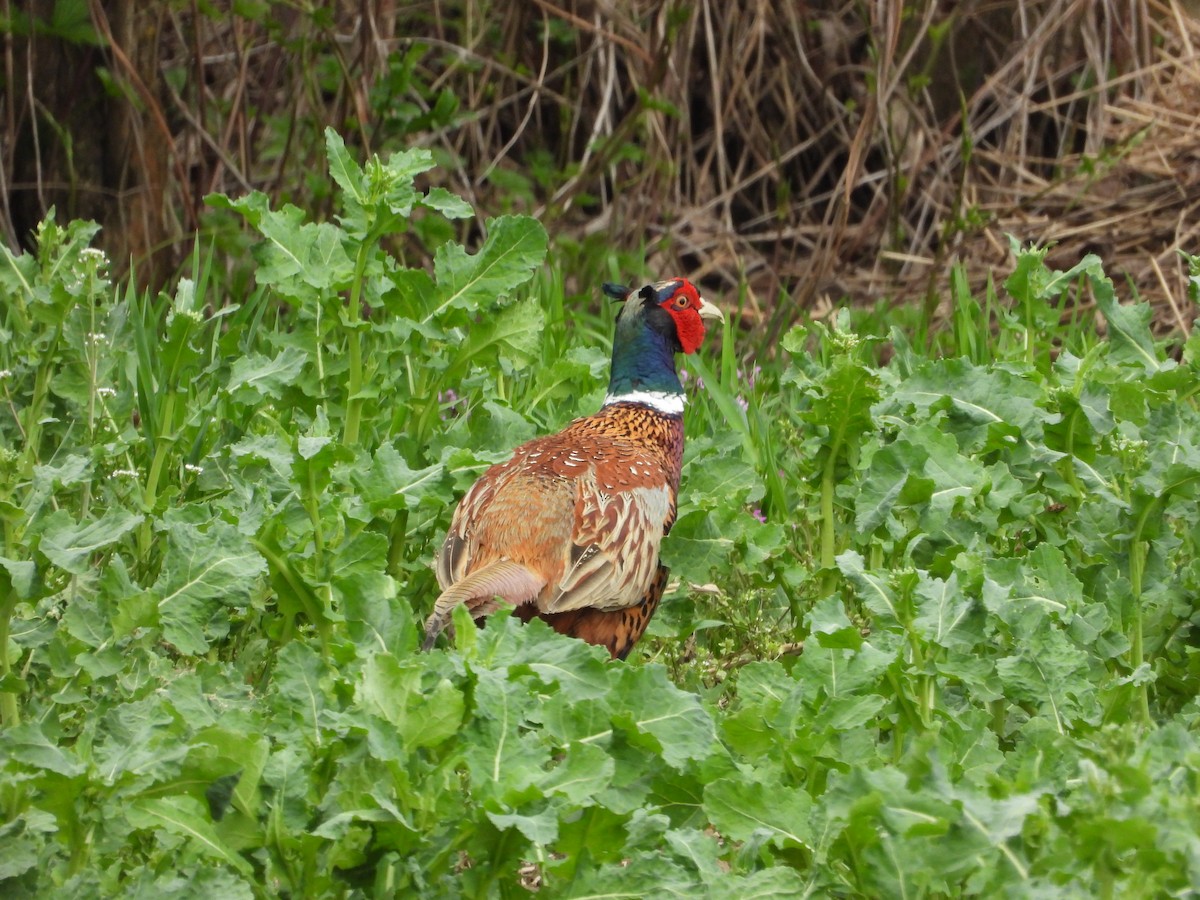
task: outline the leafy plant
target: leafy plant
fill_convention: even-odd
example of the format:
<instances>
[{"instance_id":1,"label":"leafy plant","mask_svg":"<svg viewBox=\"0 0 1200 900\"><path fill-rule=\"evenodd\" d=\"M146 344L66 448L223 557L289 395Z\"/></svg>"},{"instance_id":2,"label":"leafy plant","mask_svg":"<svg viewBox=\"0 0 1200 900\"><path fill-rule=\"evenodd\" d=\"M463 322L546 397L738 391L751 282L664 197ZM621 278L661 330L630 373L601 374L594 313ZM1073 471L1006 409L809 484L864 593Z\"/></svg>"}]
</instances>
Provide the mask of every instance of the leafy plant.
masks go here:
<instances>
[{"instance_id":1,"label":"leafy plant","mask_svg":"<svg viewBox=\"0 0 1200 900\"><path fill-rule=\"evenodd\" d=\"M663 552L679 581L629 664L609 664L603 651L500 614L479 631L461 614L453 649L418 655L416 624L434 593L428 563L456 495L516 442L601 402L608 322L564 294L561 274L541 269L547 237L534 220L511 216L483 223L472 251L451 236L470 211L459 198L418 184L433 162L419 150L358 164L332 132L326 144L340 216L324 223L255 195L209 201L239 214L256 234L257 286L243 297L222 296L217 253L196 251L190 275L158 297L108 282L91 225L43 223L36 253L0 259L0 508L5 540L0 577L0 882L6 895L433 896L738 896L1187 895L1200 880L1194 821L1200 759L1196 622L1197 342L1189 339L1180 365L1152 339L1146 307L1120 304L1096 257L1056 273L1039 250L1015 247L1015 273L981 304L957 278L951 359L928 354L895 329L886 366L847 315L789 333L780 358L746 369L727 338L718 363L689 359L688 443L679 516ZM1054 314L1067 290L1088 290L1105 321L1105 335ZM403 256L418 238L432 254L432 270L406 267Z\"/></svg>"}]
</instances>

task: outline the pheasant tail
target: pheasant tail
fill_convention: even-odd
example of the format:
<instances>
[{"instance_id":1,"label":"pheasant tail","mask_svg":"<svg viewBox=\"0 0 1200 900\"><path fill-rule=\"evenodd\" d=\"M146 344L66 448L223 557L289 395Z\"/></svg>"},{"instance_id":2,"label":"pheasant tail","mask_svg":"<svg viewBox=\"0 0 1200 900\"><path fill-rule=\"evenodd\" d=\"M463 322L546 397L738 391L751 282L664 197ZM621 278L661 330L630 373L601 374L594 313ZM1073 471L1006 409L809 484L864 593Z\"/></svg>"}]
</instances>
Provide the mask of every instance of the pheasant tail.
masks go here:
<instances>
[{"instance_id":1,"label":"pheasant tail","mask_svg":"<svg viewBox=\"0 0 1200 900\"><path fill-rule=\"evenodd\" d=\"M668 582L669 568L659 563L654 579L638 604L631 607L611 610L583 608L560 613L541 613L531 603L516 608L516 614L524 623L536 617L544 620L559 633L607 648L612 658L623 660L644 633L662 598Z\"/></svg>"},{"instance_id":2,"label":"pheasant tail","mask_svg":"<svg viewBox=\"0 0 1200 900\"><path fill-rule=\"evenodd\" d=\"M464 603L475 618L480 618L493 612L499 607L496 597L501 597L514 604L521 604L533 599L547 582L521 564L507 560L497 560L482 567L447 588L435 601L434 610L426 621L423 651L431 649L437 637L448 625L455 607Z\"/></svg>"}]
</instances>

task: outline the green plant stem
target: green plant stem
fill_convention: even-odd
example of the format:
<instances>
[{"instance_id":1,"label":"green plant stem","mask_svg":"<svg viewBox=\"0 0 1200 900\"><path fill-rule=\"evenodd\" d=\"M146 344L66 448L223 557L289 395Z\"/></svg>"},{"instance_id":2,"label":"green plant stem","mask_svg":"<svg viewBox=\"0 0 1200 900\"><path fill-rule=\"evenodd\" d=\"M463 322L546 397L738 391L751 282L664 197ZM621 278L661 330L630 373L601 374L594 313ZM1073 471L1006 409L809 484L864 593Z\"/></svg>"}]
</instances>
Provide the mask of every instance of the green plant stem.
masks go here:
<instances>
[{"instance_id":1,"label":"green plant stem","mask_svg":"<svg viewBox=\"0 0 1200 900\"><path fill-rule=\"evenodd\" d=\"M361 336L359 331L362 282L370 251L371 245L365 241L359 246L347 312L349 327L347 336L349 363L347 391L347 409L342 441L350 447L358 443L359 431L363 401L360 394L362 388L363 370Z\"/></svg>"},{"instance_id":2,"label":"green plant stem","mask_svg":"<svg viewBox=\"0 0 1200 900\"><path fill-rule=\"evenodd\" d=\"M11 672L11 664L8 653L8 646L11 618L15 610L16 592L10 589L6 592L3 600L0 604L0 678L6 678ZM0 726L12 727L20 724L20 713L16 695L12 693L0 691Z\"/></svg>"},{"instance_id":3,"label":"green plant stem","mask_svg":"<svg viewBox=\"0 0 1200 900\"><path fill-rule=\"evenodd\" d=\"M163 414L160 419L162 426L155 440L155 453L147 477L143 497L143 503L146 517L139 529L138 547L140 560L146 564L152 536L152 514L157 501L157 491L170 447L174 439L170 434L174 429L174 420L176 400L176 391L169 390L165 399Z\"/></svg>"},{"instance_id":4,"label":"green plant stem","mask_svg":"<svg viewBox=\"0 0 1200 900\"><path fill-rule=\"evenodd\" d=\"M1129 553L1130 569L1130 584L1133 597L1133 614L1132 633L1130 637L1130 666L1135 670L1144 663L1144 634L1141 596L1143 576L1145 567L1146 545L1141 539L1143 517L1131 542ZM1148 725L1151 721L1148 700L1148 687L1144 679L1137 685L1138 711L1143 721ZM1158 503L1152 503L1147 507L1147 511L1156 507Z\"/></svg>"},{"instance_id":5,"label":"green plant stem","mask_svg":"<svg viewBox=\"0 0 1200 900\"><path fill-rule=\"evenodd\" d=\"M1074 446L1077 422L1081 414L1079 410L1075 408L1068 423L1067 436L1066 457L1064 461L1063 475L1075 494L1076 498L1083 498L1084 494L1078 482L1074 467L1076 456Z\"/></svg>"},{"instance_id":6,"label":"green plant stem","mask_svg":"<svg viewBox=\"0 0 1200 900\"><path fill-rule=\"evenodd\" d=\"M314 553L315 561L319 569L323 567L324 559L325 543L319 505L319 494L314 470L312 466L308 466L307 481L308 490L305 505L313 526Z\"/></svg>"},{"instance_id":7,"label":"green plant stem","mask_svg":"<svg viewBox=\"0 0 1200 900\"><path fill-rule=\"evenodd\" d=\"M36 375L32 401L27 409L25 430L26 440L24 470L26 475L31 475L34 466L38 461L38 451L40 446L42 413L49 390L49 381L56 359L55 351L61 334L59 327L51 341Z\"/></svg>"},{"instance_id":8,"label":"green plant stem","mask_svg":"<svg viewBox=\"0 0 1200 900\"><path fill-rule=\"evenodd\" d=\"M820 553L820 565L825 571L822 580L822 593L827 594L833 591L836 582L832 569L836 561L836 534L834 524L834 500L836 464L840 450L841 441L840 436L832 443L822 474L820 502L821 518Z\"/></svg>"},{"instance_id":9,"label":"green plant stem","mask_svg":"<svg viewBox=\"0 0 1200 900\"><path fill-rule=\"evenodd\" d=\"M295 617L294 600L316 629L323 651L328 652L329 623L320 599L295 570L283 554L270 545L264 540L255 538L250 542L266 560L270 568L281 577L292 593L292 599L277 597L279 606L285 617L285 632L281 643L286 643L291 640L294 632Z\"/></svg>"}]
</instances>

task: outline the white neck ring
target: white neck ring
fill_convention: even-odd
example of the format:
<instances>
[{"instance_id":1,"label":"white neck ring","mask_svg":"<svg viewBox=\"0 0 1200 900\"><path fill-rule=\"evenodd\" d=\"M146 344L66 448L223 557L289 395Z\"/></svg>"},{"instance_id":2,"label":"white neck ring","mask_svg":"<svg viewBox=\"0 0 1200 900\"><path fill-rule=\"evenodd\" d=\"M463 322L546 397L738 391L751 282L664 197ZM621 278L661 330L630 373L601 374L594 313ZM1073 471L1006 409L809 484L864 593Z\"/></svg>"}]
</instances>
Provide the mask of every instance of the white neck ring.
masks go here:
<instances>
[{"instance_id":1,"label":"white neck ring","mask_svg":"<svg viewBox=\"0 0 1200 900\"><path fill-rule=\"evenodd\" d=\"M659 391L632 391L622 394L607 394L603 406L626 402L642 404L650 407L661 413L668 415L682 415L684 410L685 398L683 394Z\"/></svg>"}]
</instances>

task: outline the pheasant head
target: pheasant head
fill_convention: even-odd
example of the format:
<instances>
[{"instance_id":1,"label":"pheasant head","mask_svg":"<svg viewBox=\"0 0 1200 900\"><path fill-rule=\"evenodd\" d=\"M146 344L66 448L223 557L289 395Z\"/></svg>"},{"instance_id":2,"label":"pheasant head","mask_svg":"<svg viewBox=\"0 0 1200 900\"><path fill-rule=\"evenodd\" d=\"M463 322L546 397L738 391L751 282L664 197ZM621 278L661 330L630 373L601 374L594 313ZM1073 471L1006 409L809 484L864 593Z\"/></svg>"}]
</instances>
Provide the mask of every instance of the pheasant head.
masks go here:
<instances>
[{"instance_id":1,"label":"pheasant head","mask_svg":"<svg viewBox=\"0 0 1200 900\"><path fill-rule=\"evenodd\" d=\"M617 318L613 347L610 381L606 405L618 402L639 402L671 414L682 414L684 393L676 371L674 355L679 352L690 354L697 350L705 337L706 321L723 321L722 314L716 306L703 300L695 286L687 279L675 278L647 285L637 290L610 283L603 284L604 294L626 303Z\"/></svg>"}]
</instances>

